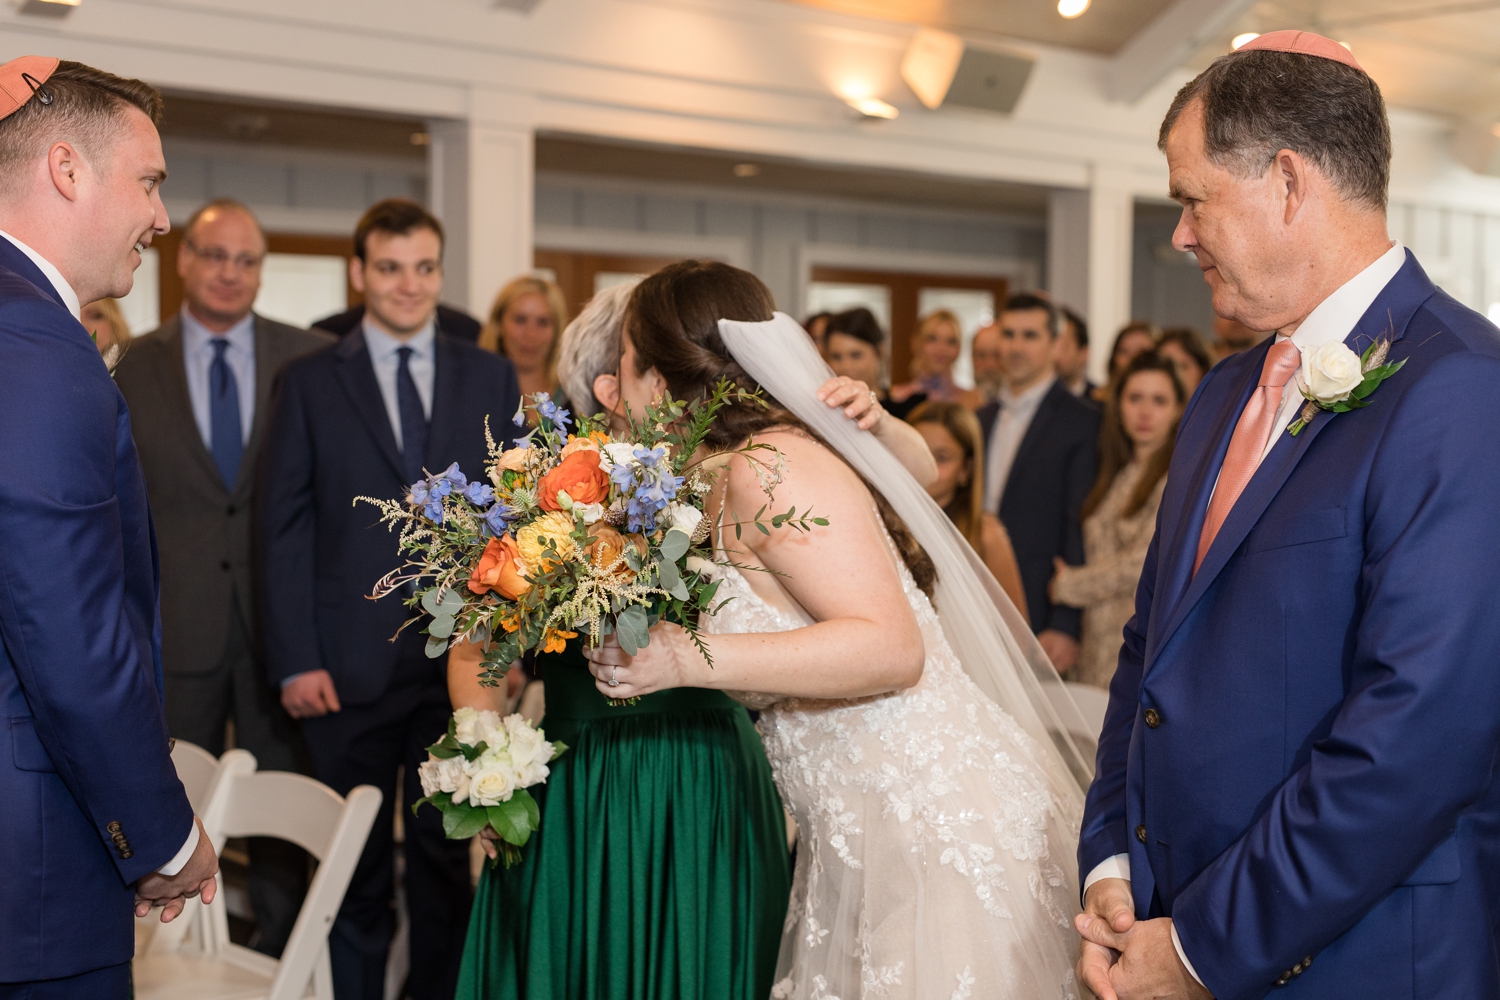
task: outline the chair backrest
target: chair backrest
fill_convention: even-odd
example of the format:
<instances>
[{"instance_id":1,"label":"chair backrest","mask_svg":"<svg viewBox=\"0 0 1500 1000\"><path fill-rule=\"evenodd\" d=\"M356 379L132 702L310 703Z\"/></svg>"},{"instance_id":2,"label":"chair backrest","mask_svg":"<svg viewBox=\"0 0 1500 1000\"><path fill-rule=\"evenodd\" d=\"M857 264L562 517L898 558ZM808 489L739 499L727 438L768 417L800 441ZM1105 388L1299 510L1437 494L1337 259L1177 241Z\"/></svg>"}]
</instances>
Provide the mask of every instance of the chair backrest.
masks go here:
<instances>
[{"instance_id":1,"label":"chair backrest","mask_svg":"<svg viewBox=\"0 0 1500 1000\"><path fill-rule=\"evenodd\" d=\"M1073 682L1065 682L1065 686L1087 722L1093 728L1089 735L1096 743L1102 731L1109 702L1109 695L1106 690L1090 685Z\"/></svg>"},{"instance_id":2,"label":"chair backrest","mask_svg":"<svg viewBox=\"0 0 1500 1000\"><path fill-rule=\"evenodd\" d=\"M329 991L327 936L381 805L382 795L374 786L359 786L343 799L315 779L285 772L252 772L239 767L226 770L204 822L218 850L229 837L267 836L295 842L320 862L281 958L267 1000L301 1000L310 979L315 979L319 998ZM207 908L214 951L228 947L228 927L223 904L218 900Z\"/></svg>"},{"instance_id":3,"label":"chair backrest","mask_svg":"<svg viewBox=\"0 0 1500 1000\"><path fill-rule=\"evenodd\" d=\"M1069 730L1068 734L1078 749L1092 765L1108 704L1108 693L1099 688L1074 682L1043 684L1046 695ZM1093 777L1090 773L1078 777L1086 782Z\"/></svg>"},{"instance_id":4,"label":"chair backrest","mask_svg":"<svg viewBox=\"0 0 1500 1000\"><path fill-rule=\"evenodd\" d=\"M191 806L196 814L201 816L206 809L214 784L219 772L219 760L207 751L193 743L177 739L171 754L177 775L183 784Z\"/></svg>"}]
</instances>

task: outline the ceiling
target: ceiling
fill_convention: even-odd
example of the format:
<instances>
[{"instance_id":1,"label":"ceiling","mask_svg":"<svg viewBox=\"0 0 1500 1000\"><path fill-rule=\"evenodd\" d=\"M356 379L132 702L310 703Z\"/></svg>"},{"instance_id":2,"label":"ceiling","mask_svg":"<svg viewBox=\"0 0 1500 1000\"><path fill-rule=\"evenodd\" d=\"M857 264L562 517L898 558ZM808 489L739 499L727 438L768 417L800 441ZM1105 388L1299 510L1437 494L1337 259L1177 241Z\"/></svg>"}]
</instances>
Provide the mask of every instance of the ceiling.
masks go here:
<instances>
[{"instance_id":1,"label":"ceiling","mask_svg":"<svg viewBox=\"0 0 1500 1000\"><path fill-rule=\"evenodd\" d=\"M241 103L167 91L160 133L165 137L200 140L251 143L349 153L385 155L417 159L425 158L426 124L419 120L363 115L323 109L256 103ZM423 144L413 143L413 136L422 136Z\"/></svg>"},{"instance_id":2,"label":"ceiling","mask_svg":"<svg viewBox=\"0 0 1500 1000\"><path fill-rule=\"evenodd\" d=\"M1168 5L1172 0L1093 0L1090 9L1080 17L1065 20L1057 11L1056 0L788 0L795 3L856 15L939 28L969 36L991 36L1031 41L1112 54Z\"/></svg>"},{"instance_id":3,"label":"ceiling","mask_svg":"<svg viewBox=\"0 0 1500 1000\"><path fill-rule=\"evenodd\" d=\"M787 192L973 210L1043 215L1047 209L1046 188L1011 183L967 181L899 171L841 169L776 158L667 147L603 142L589 138L545 134L537 136L535 158L536 170L633 178L669 183L722 186L745 192Z\"/></svg>"},{"instance_id":4,"label":"ceiling","mask_svg":"<svg viewBox=\"0 0 1500 1000\"><path fill-rule=\"evenodd\" d=\"M1457 117L1500 113L1500 0L1259 0L1213 44L1205 47L1191 62L1191 68L1200 68L1228 49L1230 37L1242 31L1266 31L1288 28L1309 29L1347 43L1358 60L1379 84L1389 104Z\"/></svg>"}]
</instances>

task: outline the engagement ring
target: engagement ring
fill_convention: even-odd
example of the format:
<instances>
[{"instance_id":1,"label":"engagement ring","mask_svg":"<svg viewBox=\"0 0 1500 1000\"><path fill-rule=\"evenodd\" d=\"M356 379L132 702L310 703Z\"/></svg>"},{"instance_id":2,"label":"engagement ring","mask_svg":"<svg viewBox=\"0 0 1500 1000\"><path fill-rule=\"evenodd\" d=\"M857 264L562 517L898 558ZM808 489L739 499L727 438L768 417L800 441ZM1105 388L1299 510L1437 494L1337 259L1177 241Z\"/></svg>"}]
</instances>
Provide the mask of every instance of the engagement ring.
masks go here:
<instances>
[{"instance_id":1,"label":"engagement ring","mask_svg":"<svg viewBox=\"0 0 1500 1000\"><path fill-rule=\"evenodd\" d=\"M877 393L871 389L869 395L872 406L877 407L881 406Z\"/></svg>"},{"instance_id":2,"label":"engagement ring","mask_svg":"<svg viewBox=\"0 0 1500 1000\"><path fill-rule=\"evenodd\" d=\"M610 678L607 682L608 686L613 687L618 686L619 683L615 676L617 666L612 666Z\"/></svg>"}]
</instances>

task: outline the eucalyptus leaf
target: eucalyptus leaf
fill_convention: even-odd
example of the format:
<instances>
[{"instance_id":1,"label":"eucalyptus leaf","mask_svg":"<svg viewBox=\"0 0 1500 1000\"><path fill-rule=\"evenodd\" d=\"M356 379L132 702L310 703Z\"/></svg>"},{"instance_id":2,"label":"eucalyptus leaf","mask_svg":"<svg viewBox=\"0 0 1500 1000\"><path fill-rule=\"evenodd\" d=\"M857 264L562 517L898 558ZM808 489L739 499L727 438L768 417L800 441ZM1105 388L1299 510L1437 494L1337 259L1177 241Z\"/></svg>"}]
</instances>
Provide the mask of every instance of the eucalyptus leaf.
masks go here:
<instances>
[{"instance_id":1,"label":"eucalyptus leaf","mask_svg":"<svg viewBox=\"0 0 1500 1000\"><path fill-rule=\"evenodd\" d=\"M689 535L676 527L667 532L661 544L660 549L663 559L674 563L686 554L691 545L691 539Z\"/></svg>"},{"instance_id":2,"label":"eucalyptus leaf","mask_svg":"<svg viewBox=\"0 0 1500 1000\"><path fill-rule=\"evenodd\" d=\"M439 588L434 587L423 593L421 597L421 606L430 614L435 616L440 613L440 606L439 602L442 595Z\"/></svg>"},{"instance_id":3,"label":"eucalyptus leaf","mask_svg":"<svg viewBox=\"0 0 1500 1000\"><path fill-rule=\"evenodd\" d=\"M443 615L434 618L428 627L428 635L434 638L446 639L451 637L455 627L456 621L452 616Z\"/></svg>"},{"instance_id":4,"label":"eucalyptus leaf","mask_svg":"<svg viewBox=\"0 0 1500 1000\"><path fill-rule=\"evenodd\" d=\"M690 599L691 595L681 579L676 579L672 585L664 588L675 598L680 601L686 601Z\"/></svg>"},{"instance_id":5,"label":"eucalyptus leaf","mask_svg":"<svg viewBox=\"0 0 1500 1000\"><path fill-rule=\"evenodd\" d=\"M432 637L426 642L425 653L428 658L437 658L442 656L446 650L448 645L448 638L436 637Z\"/></svg>"},{"instance_id":6,"label":"eucalyptus leaf","mask_svg":"<svg viewBox=\"0 0 1500 1000\"><path fill-rule=\"evenodd\" d=\"M439 609L444 613L451 616L456 614L463 609L463 597L454 589L447 589L438 603Z\"/></svg>"},{"instance_id":7,"label":"eucalyptus leaf","mask_svg":"<svg viewBox=\"0 0 1500 1000\"><path fill-rule=\"evenodd\" d=\"M659 566L659 581L662 589L670 591L680 583L681 578L675 562L661 562Z\"/></svg>"},{"instance_id":8,"label":"eucalyptus leaf","mask_svg":"<svg viewBox=\"0 0 1500 1000\"><path fill-rule=\"evenodd\" d=\"M616 615L616 630L618 641L627 654L633 656L642 648L649 645L649 622L644 608L638 605L631 605Z\"/></svg>"}]
</instances>

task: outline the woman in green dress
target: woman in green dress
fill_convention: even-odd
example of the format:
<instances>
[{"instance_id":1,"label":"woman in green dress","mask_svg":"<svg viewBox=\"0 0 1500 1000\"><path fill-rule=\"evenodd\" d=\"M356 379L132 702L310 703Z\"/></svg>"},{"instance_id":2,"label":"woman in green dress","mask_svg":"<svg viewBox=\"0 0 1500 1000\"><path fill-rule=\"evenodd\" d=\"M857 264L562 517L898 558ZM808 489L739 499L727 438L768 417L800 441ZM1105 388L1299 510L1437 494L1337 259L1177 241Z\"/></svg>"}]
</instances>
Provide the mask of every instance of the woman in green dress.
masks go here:
<instances>
[{"instance_id":1,"label":"woman in green dress","mask_svg":"<svg viewBox=\"0 0 1500 1000\"><path fill-rule=\"evenodd\" d=\"M545 733L570 748L552 764L547 784L530 789L540 806L541 824L514 868L484 868L472 912L456 1000L762 1000L769 996L789 897L790 871L785 816L760 739L745 709L722 693L687 689L654 694L627 705L613 705L597 691L578 637L563 652L537 656L537 673L545 688ZM618 366L620 317L629 288L598 295L565 334L563 364L612 373ZM451 653L448 684L454 705L505 710L503 690L479 687L477 648ZM607 395L614 375L605 374L595 390ZM582 358L568 354L569 343L585 346ZM613 409L614 400L604 399L599 410Z\"/></svg>"}]
</instances>

